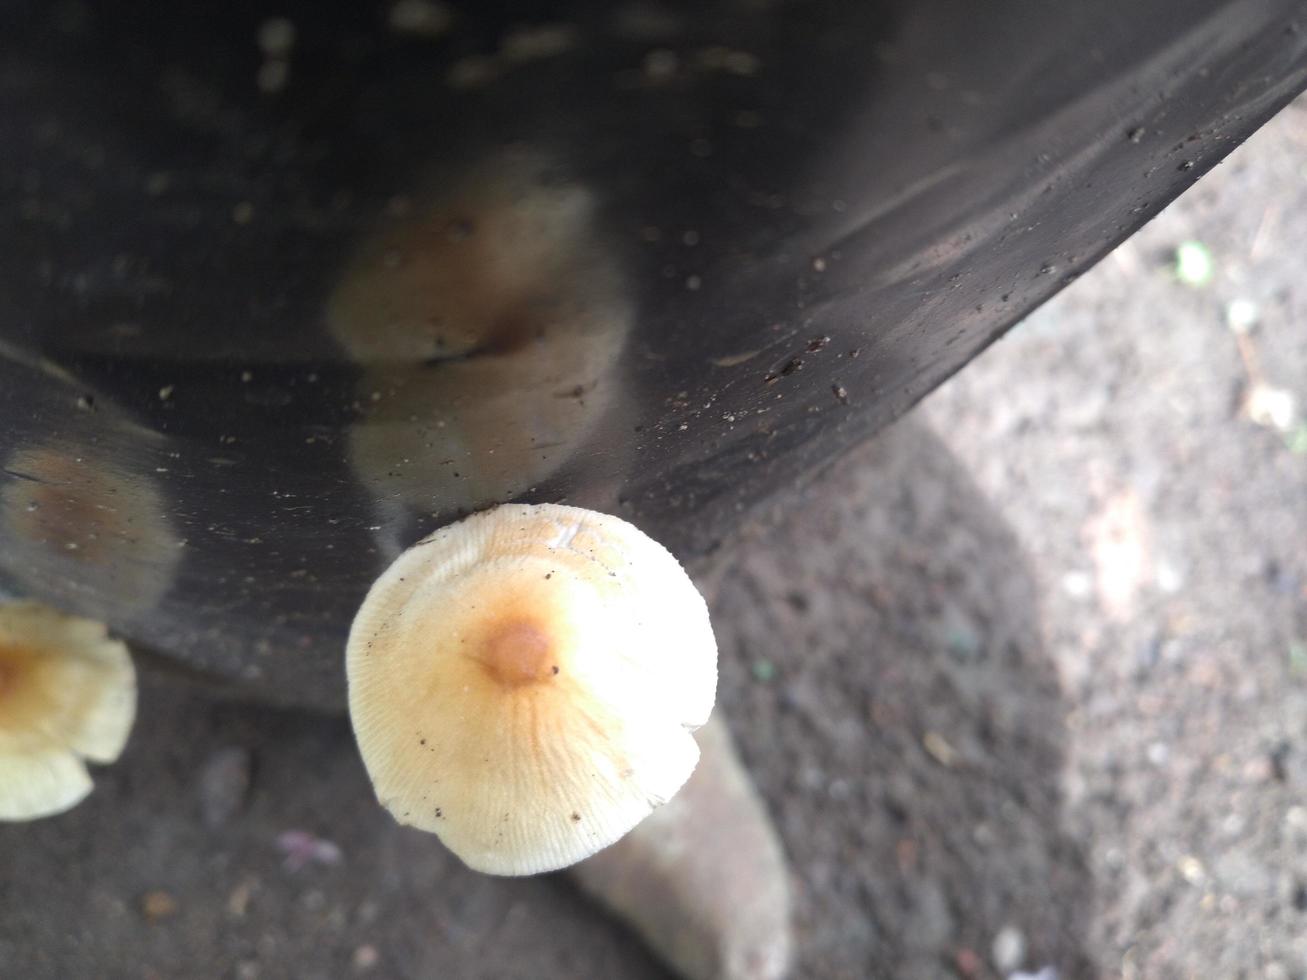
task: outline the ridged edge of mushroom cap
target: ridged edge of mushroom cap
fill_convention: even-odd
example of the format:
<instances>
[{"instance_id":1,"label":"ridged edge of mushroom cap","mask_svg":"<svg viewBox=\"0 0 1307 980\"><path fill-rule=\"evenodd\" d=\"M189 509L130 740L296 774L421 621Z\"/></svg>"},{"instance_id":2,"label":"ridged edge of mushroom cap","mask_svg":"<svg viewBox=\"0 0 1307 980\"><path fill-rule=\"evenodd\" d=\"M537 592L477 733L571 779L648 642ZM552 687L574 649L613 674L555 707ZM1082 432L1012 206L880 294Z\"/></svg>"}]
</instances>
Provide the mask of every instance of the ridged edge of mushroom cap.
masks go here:
<instances>
[{"instance_id":1,"label":"ridged edge of mushroom cap","mask_svg":"<svg viewBox=\"0 0 1307 980\"><path fill-rule=\"evenodd\" d=\"M699 756L691 732L707 720L716 694L716 650L706 605L675 557L630 524L609 515L561 505L505 505L443 528L401 555L373 586L355 619L347 648L350 710L358 743L379 799L399 821L434 833L471 868L492 874L519 875L555 870L580 860L620 838L685 783Z\"/></svg>"},{"instance_id":2,"label":"ridged edge of mushroom cap","mask_svg":"<svg viewBox=\"0 0 1307 980\"><path fill-rule=\"evenodd\" d=\"M103 623L64 614L34 602L0 604L0 660L6 664L5 690L0 692L0 820L27 820L63 812L84 798L93 786L82 759L104 764L116 761L126 744L136 715L136 677L130 655L124 643L109 638Z\"/></svg>"}]
</instances>

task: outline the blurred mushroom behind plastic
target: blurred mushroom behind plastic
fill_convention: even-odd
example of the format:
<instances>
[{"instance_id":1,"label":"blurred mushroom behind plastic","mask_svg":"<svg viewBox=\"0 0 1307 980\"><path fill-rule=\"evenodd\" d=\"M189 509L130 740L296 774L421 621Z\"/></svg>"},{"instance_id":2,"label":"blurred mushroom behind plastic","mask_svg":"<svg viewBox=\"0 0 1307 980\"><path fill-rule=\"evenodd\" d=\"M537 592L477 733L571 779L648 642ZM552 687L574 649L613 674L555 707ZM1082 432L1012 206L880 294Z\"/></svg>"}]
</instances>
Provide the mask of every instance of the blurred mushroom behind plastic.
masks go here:
<instances>
[{"instance_id":1,"label":"blurred mushroom behind plastic","mask_svg":"<svg viewBox=\"0 0 1307 980\"><path fill-rule=\"evenodd\" d=\"M447 517L518 496L553 475L573 457L610 411L620 392L616 369L634 315L613 249L606 247L596 225L597 200L582 184L561 177L542 155L523 150L495 154L440 183L439 189L396 201L345 267L327 305L328 328L352 360L366 369L359 383L360 418L349 430L350 460L359 478L385 502Z\"/></svg>"},{"instance_id":2,"label":"blurred mushroom behind plastic","mask_svg":"<svg viewBox=\"0 0 1307 980\"><path fill-rule=\"evenodd\" d=\"M166 516L165 502L148 475L130 472L94 445L53 440L46 444L18 448L4 460L4 469L9 478L0 489L0 535L6 543L0 566L21 594L47 596L94 615L118 616L143 613L153 609L172 584L181 555L181 543Z\"/></svg>"}]
</instances>

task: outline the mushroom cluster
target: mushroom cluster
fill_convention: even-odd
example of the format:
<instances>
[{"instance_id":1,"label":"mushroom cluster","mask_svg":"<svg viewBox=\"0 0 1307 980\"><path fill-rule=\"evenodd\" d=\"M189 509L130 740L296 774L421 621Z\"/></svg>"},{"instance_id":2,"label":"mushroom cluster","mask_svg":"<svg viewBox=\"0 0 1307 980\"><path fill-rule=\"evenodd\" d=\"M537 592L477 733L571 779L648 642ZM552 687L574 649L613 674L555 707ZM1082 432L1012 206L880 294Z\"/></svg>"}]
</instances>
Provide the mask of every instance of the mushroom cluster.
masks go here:
<instances>
[{"instance_id":1,"label":"mushroom cluster","mask_svg":"<svg viewBox=\"0 0 1307 980\"><path fill-rule=\"evenodd\" d=\"M716 647L705 603L674 556L639 530L613 516L561 505L505 505L441 529L401 555L373 586L354 620L347 648L350 714L363 758L381 803L401 822L434 833L471 868L495 874L524 876L573 864L619 839L685 783L699 758L692 732L709 718L716 689Z\"/></svg>"},{"instance_id":2,"label":"mushroom cluster","mask_svg":"<svg viewBox=\"0 0 1307 980\"><path fill-rule=\"evenodd\" d=\"M68 616L36 603L18 602L0 606L0 821L29 820L61 813L80 802L93 788L85 761L107 764L118 759L134 721L136 698L135 674L130 656L123 643L109 639L103 623Z\"/></svg>"}]
</instances>

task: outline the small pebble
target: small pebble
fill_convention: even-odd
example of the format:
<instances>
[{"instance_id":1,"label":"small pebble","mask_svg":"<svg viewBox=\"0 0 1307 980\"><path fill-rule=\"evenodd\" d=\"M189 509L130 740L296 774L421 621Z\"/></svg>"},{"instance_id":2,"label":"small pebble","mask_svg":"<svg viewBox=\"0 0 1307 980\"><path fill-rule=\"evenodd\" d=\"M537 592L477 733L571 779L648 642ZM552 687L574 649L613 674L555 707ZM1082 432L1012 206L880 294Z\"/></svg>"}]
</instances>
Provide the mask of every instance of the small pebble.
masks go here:
<instances>
[{"instance_id":1,"label":"small pebble","mask_svg":"<svg viewBox=\"0 0 1307 980\"><path fill-rule=\"evenodd\" d=\"M1230 330L1238 334L1246 334L1256 325L1259 319L1259 311L1257 306L1252 300L1244 298L1238 298L1231 301L1226 308L1226 323Z\"/></svg>"},{"instance_id":2,"label":"small pebble","mask_svg":"<svg viewBox=\"0 0 1307 980\"><path fill-rule=\"evenodd\" d=\"M338 864L342 858L342 852L334 842L302 830L288 830L277 836L276 843L278 848L285 856L283 865L287 871L295 872L310 864L333 865Z\"/></svg>"},{"instance_id":3,"label":"small pebble","mask_svg":"<svg viewBox=\"0 0 1307 980\"><path fill-rule=\"evenodd\" d=\"M1021 971L1017 971L1008 975L1007 980L1059 980L1059 975L1056 969L1051 966L1044 966L1039 971L1032 973Z\"/></svg>"},{"instance_id":4,"label":"small pebble","mask_svg":"<svg viewBox=\"0 0 1307 980\"><path fill-rule=\"evenodd\" d=\"M1179 567L1166 558L1157 558L1156 563L1156 585L1159 590L1167 594L1174 594L1180 591L1184 583L1184 576Z\"/></svg>"},{"instance_id":5,"label":"small pebble","mask_svg":"<svg viewBox=\"0 0 1307 980\"><path fill-rule=\"evenodd\" d=\"M982 963L980 956L973 950L968 947L961 947L955 954L955 963L958 973L965 978L976 977L981 971Z\"/></svg>"},{"instance_id":6,"label":"small pebble","mask_svg":"<svg viewBox=\"0 0 1307 980\"><path fill-rule=\"evenodd\" d=\"M1073 571L1063 574L1061 582L1063 591L1069 596L1076 599L1085 599L1091 595L1094 585L1092 576L1088 573L1081 571Z\"/></svg>"},{"instance_id":7,"label":"small pebble","mask_svg":"<svg viewBox=\"0 0 1307 980\"><path fill-rule=\"evenodd\" d=\"M1022 932L1014 926L1007 925L996 934L991 947L991 956L995 969L1002 975L1022 967L1026 956L1026 941Z\"/></svg>"},{"instance_id":8,"label":"small pebble","mask_svg":"<svg viewBox=\"0 0 1307 980\"><path fill-rule=\"evenodd\" d=\"M243 881L235 887L229 895L227 901L227 911L230 916L237 919L243 918L249 906L253 894L254 886L250 881Z\"/></svg>"},{"instance_id":9,"label":"small pebble","mask_svg":"<svg viewBox=\"0 0 1307 980\"><path fill-rule=\"evenodd\" d=\"M1179 859L1176 866L1185 880L1192 884L1196 884L1202 881L1206 873L1203 864L1195 856L1187 855Z\"/></svg>"},{"instance_id":10,"label":"small pebble","mask_svg":"<svg viewBox=\"0 0 1307 980\"><path fill-rule=\"evenodd\" d=\"M1263 383L1255 383L1246 397L1245 408L1249 418L1256 424L1282 432L1286 432L1293 428L1297 415L1297 406L1293 395L1290 391Z\"/></svg>"},{"instance_id":11,"label":"small pebble","mask_svg":"<svg viewBox=\"0 0 1307 980\"><path fill-rule=\"evenodd\" d=\"M922 739L923 747L936 761L947 768L953 767L958 760L958 754L956 750L941 734L932 731L926 733Z\"/></svg>"},{"instance_id":12,"label":"small pebble","mask_svg":"<svg viewBox=\"0 0 1307 980\"><path fill-rule=\"evenodd\" d=\"M178 904L174 896L163 890L151 890L144 895L141 902L141 910L147 921L154 923L173 916L178 911Z\"/></svg>"},{"instance_id":13,"label":"small pebble","mask_svg":"<svg viewBox=\"0 0 1307 980\"><path fill-rule=\"evenodd\" d=\"M219 749L210 755L203 764L200 772L198 792L202 819L208 828L216 829L226 824L243 808L250 787L252 766L250 753L245 748L232 746Z\"/></svg>"},{"instance_id":14,"label":"small pebble","mask_svg":"<svg viewBox=\"0 0 1307 980\"><path fill-rule=\"evenodd\" d=\"M364 944L355 949L352 957L353 965L356 971L363 972L370 970L376 966L379 960L379 953L376 947L370 944Z\"/></svg>"}]
</instances>

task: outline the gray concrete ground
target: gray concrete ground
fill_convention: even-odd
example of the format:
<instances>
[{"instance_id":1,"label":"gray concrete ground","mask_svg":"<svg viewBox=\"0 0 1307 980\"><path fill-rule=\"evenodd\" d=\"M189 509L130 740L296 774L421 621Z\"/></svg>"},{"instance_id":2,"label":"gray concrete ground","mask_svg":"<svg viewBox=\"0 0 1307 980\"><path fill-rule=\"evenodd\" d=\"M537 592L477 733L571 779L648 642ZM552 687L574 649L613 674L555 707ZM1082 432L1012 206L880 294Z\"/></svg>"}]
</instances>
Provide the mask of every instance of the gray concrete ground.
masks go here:
<instances>
[{"instance_id":1,"label":"gray concrete ground","mask_svg":"<svg viewBox=\"0 0 1307 980\"><path fill-rule=\"evenodd\" d=\"M1065 789L1068 830L1085 847L1094 888L1092 946L1102 975L1131 977L1307 977L1307 101L1300 98L1149 226L928 399L921 411L1013 527L1036 572L1049 653L1068 703ZM1205 283L1201 260L1177 274L1176 250L1200 242L1212 261Z\"/></svg>"}]
</instances>

